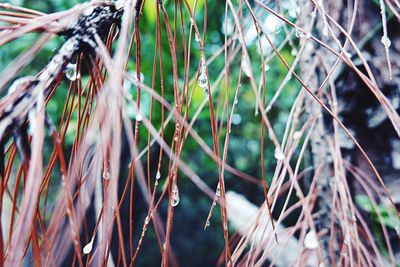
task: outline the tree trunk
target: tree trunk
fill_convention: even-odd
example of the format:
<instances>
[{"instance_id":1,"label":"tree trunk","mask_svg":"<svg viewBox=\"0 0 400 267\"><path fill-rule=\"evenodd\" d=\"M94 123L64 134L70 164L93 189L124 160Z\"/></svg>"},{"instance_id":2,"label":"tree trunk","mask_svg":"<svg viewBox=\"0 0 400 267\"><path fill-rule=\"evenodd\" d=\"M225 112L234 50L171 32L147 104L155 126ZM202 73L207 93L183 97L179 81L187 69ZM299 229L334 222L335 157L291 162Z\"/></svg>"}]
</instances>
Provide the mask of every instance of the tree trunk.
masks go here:
<instances>
[{"instance_id":1,"label":"tree trunk","mask_svg":"<svg viewBox=\"0 0 400 267\"><path fill-rule=\"evenodd\" d=\"M299 43L306 42L301 67L302 77L310 76L309 72L314 72L307 84L313 92L341 121L362 147L379 173L395 201L399 199L399 191L393 188L399 187L398 178L400 174L400 142L396 127L400 103L399 82L400 74L398 61L393 60L400 56L400 43L398 31L399 19L387 12L387 26L391 45L389 49L393 75L391 81L384 43L381 9L378 2L363 0L359 2L345 1L320 1L315 9L316 21L312 34L331 47L339 54L344 46L343 58L348 57L360 72L359 74L341 59L337 62L338 56L306 36ZM377 254L370 263L361 255L373 247L374 240L368 239L365 227L360 224L363 217L354 210L357 195L367 195L368 189L377 188L378 192L371 191L378 204L390 201L376 174L366 158L340 125L313 97L309 96L308 115L318 117L312 136L311 144L318 191L318 218L316 222L316 228L320 234L319 239L323 254L324 262L329 265L355 263L380 265L387 260ZM303 9L299 25L307 31L310 27L310 15L315 6L310 6L309 10ZM366 59L366 66L346 37L329 18L336 21L349 35L362 53L362 57ZM396 232L388 228L388 235L392 243L399 241ZM397 248L393 246L393 254L389 248L390 259L393 265ZM369 226L373 223L373 219L367 218L366 213L361 213ZM356 240L363 240L364 246L360 246ZM312 68L316 60L318 63L316 69ZM388 103L386 108L381 102Z\"/></svg>"}]
</instances>

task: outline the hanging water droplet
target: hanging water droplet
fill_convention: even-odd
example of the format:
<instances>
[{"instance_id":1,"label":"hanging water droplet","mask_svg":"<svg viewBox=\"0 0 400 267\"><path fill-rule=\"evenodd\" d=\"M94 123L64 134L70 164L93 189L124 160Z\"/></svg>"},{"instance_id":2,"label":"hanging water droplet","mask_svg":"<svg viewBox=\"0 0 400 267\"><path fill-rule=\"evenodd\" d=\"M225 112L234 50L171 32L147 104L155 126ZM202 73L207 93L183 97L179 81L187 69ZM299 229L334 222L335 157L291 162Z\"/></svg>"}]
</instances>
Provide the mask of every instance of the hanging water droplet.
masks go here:
<instances>
[{"instance_id":1,"label":"hanging water droplet","mask_svg":"<svg viewBox=\"0 0 400 267\"><path fill-rule=\"evenodd\" d=\"M238 103L238 98L236 96L234 100L234 105L237 105Z\"/></svg>"},{"instance_id":2,"label":"hanging water droplet","mask_svg":"<svg viewBox=\"0 0 400 267\"><path fill-rule=\"evenodd\" d=\"M137 114L136 117L136 121L140 121L139 122L143 120L143 116L141 114Z\"/></svg>"},{"instance_id":3,"label":"hanging water droplet","mask_svg":"<svg viewBox=\"0 0 400 267\"><path fill-rule=\"evenodd\" d=\"M252 72L251 68L251 64L248 58L244 56L242 58L241 66L243 71L247 77L251 77L251 72Z\"/></svg>"},{"instance_id":4,"label":"hanging water droplet","mask_svg":"<svg viewBox=\"0 0 400 267\"><path fill-rule=\"evenodd\" d=\"M296 131L295 133L294 131L293 138L295 140L296 140L300 139L302 135L301 131Z\"/></svg>"},{"instance_id":5,"label":"hanging water droplet","mask_svg":"<svg viewBox=\"0 0 400 267\"><path fill-rule=\"evenodd\" d=\"M208 84L208 78L205 72L201 72L200 77L199 75L198 83L199 87L203 88L207 88Z\"/></svg>"},{"instance_id":6,"label":"hanging water droplet","mask_svg":"<svg viewBox=\"0 0 400 267\"><path fill-rule=\"evenodd\" d=\"M171 206L173 207L176 207L179 203L180 200L179 195L180 194L175 194L174 193L173 198L171 202Z\"/></svg>"},{"instance_id":7,"label":"hanging water droplet","mask_svg":"<svg viewBox=\"0 0 400 267\"><path fill-rule=\"evenodd\" d=\"M73 63L70 63L66 66L65 73L66 76L69 80L74 81L78 78L77 71L77 65Z\"/></svg>"},{"instance_id":8,"label":"hanging water droplet","mask_svg":"<svg viewBox=\"0 0 400 267\"><path fill-rule=\"evenodd\" d=\"M150 217L148 216L146 216L144 224L147 225L150 221Z\"/></svg>"},{"instance_id":9,"label":"hanging water droplet","mask_svg":"<svg viewBox=\"0 0 400 267\"><path fill-rule=\"evenodd\" d=\"M305 33L297 28L295 30L295 36L298 38L303 38L307 35Z\"/></svg>"},{"instance_id":10,"label":"hanging water droplet","mask_svg":"<svg viewBox=\"0 0 400 267\"><path fill-rule=\"evenodd\" d=\"M202 54L200 61L200 74L198 79L198 83L199 87L203 88L207 88L208 86L208 79L206 71L206 61L203 55Z\"/></svg>"},{"instance_id":11,"label":"hanging water droplet","mask_svg":"<svg viewBox=\"0 0 400 267\"><path fill-rule=\"evenodd\" d=\"M208 79L206 73L202 71L199 77L198 82L199 87L203 88L207 88L208 84Z\"/></svg>"},{"instance_id":12,"label":"hanging water droplet","mask_svg":"<svg viewBox=\"0 0 400 267\"><path fill-rule=\"evenodd\" d=\"M281 149L280 150L277 146L275 149L274 156L278 161L280 161L284 159L285 158L284 154Z\"/></svg>"},{"instance_id":13,"label":"hanging water droplet","mask_svg":"<svg viewBox=\"0 0 400 267\"><path fill-rule=\"evenodd\" d=\"M198 44L200 41L200 39L198 35L197 34L196 32L195 34L195 40Z\"/></svg>"},{"instance_id":14,"label":"hanging water droplet","mask_svg":"<svg viewBox=\"0 0 400 267\"><path fill-rule=\"evenodd\" d=\"M108 170L103 170L103 179L108 180L110 179L110 174Z\"/></svg>"},{"instance_id":15,"label":"hanging water droplet","mask_svg":"<svg viewBox=\"0 0 400 267\"><path fill-rule=\"evenodd\" d=\"M159 180L161 178L161 174L159 170L158 170L156 174L156 180Z\"/></svg>"},{"instance_id":16,"label":"hanging water droplet","mask_svg":"<svg viewBox=\"0 0 400 267\"><path fill-rule=\"evenodd\" d=\"M304 246L308 249L316 249L318 246L318 239L317 235L315 231L311 230L306 235L304 239Z\"/></svg>"},{"instance_id":17,"label":"hanging water droplet","mask_svg":"<svg viewBox=\"0 0 400 267\"><path fill-rule=\"evenodd\" d=\"M172 185L172 192L174 193L179 192L179 190L177 186L178 185Z\"/></svg>"},{"instance_id":18,"label":"hanging water droplet","mask_svg":"<svg viewBox=\"0 0 400 267\"><path fill-rule=\"evenodd\" d=\"M207 220L205 225L205 229L210 226L210 222L211 221Z\"/></svg>"},{"instance_id":19,"label":"hanging water droplet","mask_svg":"<svg viewBox=\"0 0 400 267\"><path fill-rule=\"evenodd\" d=\"M382 35L381 42L385 47L390 47L391 45L391 41L385 34L383 37Z\"/></svg>"},{"instance_id":20,"label":"hanging water droplet","mask_svg":"<svg viewBox=\"0 0 400 267\"><path fill-rule=\"evenodd\" d=\"M296 48L293 48L291 51L291 55L294 56L298 55L296 54L298 53Z\"/></svg>"},{"instance_id":21,"label":"hanging water droplet","mask_svg":"<svg viewBox=\"0 0 400 267\"><path fill-rule=\"evenodd\" d=\"M218 183L216 192L216 196L219 197L221 196L220 183Z\"/></svg>"},{"instance_id":22,"label":"hanging water droplet","mask_svg":"<svg viewBox=\"0 0 400 267\"><path fill-rule=\"evenodd\" d=\"M176 207L179 203L180 199L179 194L179 190L177 186L175 185L173 185L172 188L172 196L171 205L172 207Z\"/></svg>"},{"instance_id":23,"label":"hanging water droplet","mask_svg":"<svg viewBox=\"0 0 400 267\"><path fill-rule=\"evenodd\" d=\"M83 250L83 254L88 254L92 251L94 239L94 236L89 243L84 246Z\"/></svg>"}]
</instances>

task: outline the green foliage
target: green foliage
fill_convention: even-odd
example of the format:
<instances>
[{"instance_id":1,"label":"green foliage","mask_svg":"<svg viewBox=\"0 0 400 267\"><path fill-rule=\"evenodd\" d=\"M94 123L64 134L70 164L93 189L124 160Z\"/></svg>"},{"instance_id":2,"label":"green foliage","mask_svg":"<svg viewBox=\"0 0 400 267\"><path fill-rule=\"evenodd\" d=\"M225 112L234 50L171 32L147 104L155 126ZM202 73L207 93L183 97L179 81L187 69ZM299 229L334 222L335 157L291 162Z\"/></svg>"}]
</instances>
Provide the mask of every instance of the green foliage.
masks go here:
<instances>
[{"instance_id":1,"label":"green foliage","mask_svg":"<svg viewBox=\"0 0 400 267\"><path fill-rule=\"evenodd\" d=\"M395 211L393 207L386 207L388 206L382 204L376 205L372 202L370 198L364 195L360 195L356 196L356 201L359 206L365 211L369 213L377 223L382 223L388 227L395 229L396 228L400 227L400 221L398 217L396 215Z\"/></svg>"}]
</instances>

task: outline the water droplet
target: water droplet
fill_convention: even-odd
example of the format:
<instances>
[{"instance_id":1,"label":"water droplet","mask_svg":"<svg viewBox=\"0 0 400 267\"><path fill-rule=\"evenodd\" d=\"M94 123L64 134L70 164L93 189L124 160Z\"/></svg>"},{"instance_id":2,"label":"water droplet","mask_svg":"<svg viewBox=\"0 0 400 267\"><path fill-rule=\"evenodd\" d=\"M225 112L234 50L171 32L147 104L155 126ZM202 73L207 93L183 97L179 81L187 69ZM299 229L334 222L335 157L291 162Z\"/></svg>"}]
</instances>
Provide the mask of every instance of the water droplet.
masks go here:
<instances>
[{"instance_id":1,"label":"water droplet","mask_svg":"<svg viewBox=\"0 0 400 267\"><path fill-rule=\"evenodd\" d=\"M303 38L307 35L305 33L297 28L295 30L295 36L298 38Z\"/></svg>"},{"instance_id":2,"label":"water droplet","mask_svg":"<svg viewBox=\"0 0 400 267\"><path fill-rule=\"evenodd\" d=\"M237 105L238 104L238 100L236 96L234 100L234 105Z\"/></svg>"},{"instance_id":3,"label":"water droplet","mask_svg":"<svg viewBox=\"0 0 400 267\"><path fill-rule=\"evenodd\" d=\"M210 222L211 221L207 220L205 225L205 229L210 226Z\"/></svg>"},{"instance_id":4,"label":"water droplet","mask_svg":"<svg viewBox=\"0 0 400 267\"><path fill-rule=\"evenodd\" d=\"M146 216L144 224L147 225L150 221L150 217L148 216Z\"/></svg>"},{"instance_id":5,"label":"water droplet","mask_svg":"<svg viewBox=\"0 0 400 267\"><path fill-rule=\"evenodd\" d=\"M159 170L158 170L156 174L156 180L159 180L161 178L161 174Z\"/></svg>"},{"instance_id":6,"label":"water droplet","mask_svg":"<svg viewBox=\"0 0 400 267\"><path fill-rule=\"evenodd\" d=\"M296 48L293 48L291 51L291 55L294 56L298 55L296 54L298 53Z\"/></svg>"},{"instance_id":7,"label":"water droplet","mask_svg":"<svg viewBox=\"0 0 400 267\"><path fill-rule=\"evenodd\" d=\"M284 154L281 149L280 150L277 146L275 149L274 156L278 161L280 161L284 159L285 158Z\"/></svg>"},{"instance_id":8,"label":"water droplet","mask_svg":"<svg viewBox=\"0 0 400 267\"><path fill-rule=\"evenodd\" d=\"M177 186L178 185L172 185L172 192L174 193L179 192L179 190Z\"/></svg>"},{"instance_id":9,"label":"water droplet","mask_svg":"<svg viewBox=\"0 0 400 267\"><path fill-rule=\"evenodd\" d=\"M206 61L203 55L202 54L200 61L200 74L198 79L198 83L199 87L203 88L207 88L208 86L208 79L206 71Z\"/></svg>"},{"instance_id":10,"label":"water droplet","mask_svg":"<svg viewBox=\"0 0 400 267\"><path fill-rule=\"evenodd\" d=\"M199 87L203 88L207 88L208 84L208 78L205 72L201 72L200 77L199 75L198 83Z\"/></svg>"},{"instance_id":11,"label":"water droplet","mask_svg":"<svg viewBox=\"0 0 400 267\"><path fill-rule=\"evenodd\" d=\"M194 39L198 44L200 41L200 39L198 35L197 34L196 32L195 35L195 39Z\"/></svg>"},{"instance_id":12,"label":"water droplet","mask_svg":"<svg viewBox=\"0 0 400 267\"><path fill-rule=\"evenodd\" d=\"M244 56L242 57L241 66L243 71L247 77L250 77L251 75L252 70L251 69L251 64L248 58Z\"/></svg>"},{"instance_id":13,"label":"water droplet","mask_svg":"<svg viewBox=\"0 0 400 267\"><path fill-rule=\"evenodd\" d=\"M306 235L304 239L304 246L308 249L316 249L318 246L318 239L315 231L311 230Z\"/></svg>"},{"instance_id":14,"label":"water droplet","mask_svg":"<svg viewBox=\"0 0 400 267\"><path fill-rule=\"evenodd\" d=\"M203 70L202 70L198 79L198 83L199 87L203 88L207 88L208 84L208 78L206 72Z\"/></svg>"},{"instance_id":15,"label":"water droplet","mask_svg":"<svg viewBox=\"0 0 400 267\"><path fill-rule=\"evenodd\" d=\"M92 251L94 239L94 236L89 243L84 246L83 250L83 254L88 254Z\"/></svg>"},{"instance_id":16,"label":"water droplet","mask_svg":"<svg viewBox=\"0 0 400 267\"><path fill-rule=\"evenodd\" d=\"M385 34L383 37L382 35L381 42L385 47L390 47L391 45L391 41Z\"/></svg>"},{"instance_id":17,"label":"water droplet","mask_svg":"<svg viewBox=\"0 0 400 267\"><path fill-rule=\"evenodd\" d=\"M295 140L296 140L300 139L302 135L301 131L296 131L295 133L294 131L293 138Z\"/></svg>"},{"instance_id":18,"label":"water droplet","mask_svg":"<svg viewBox=\"0 0 400 267\"><path fill-rule=\"evenodd\" d=\"M74 81L78 78L77 71L77 65L73 63L70 63L66 66L65 73L66 76L69 80Z\"/></svg>"},{"instance_id":19,"label":"water droplet","mask_svg":"<svg viewBox=\"0 0 400 267\"><path fill-rule=\"evenodd\" d=\"M179 195L179 191L177 185L173 185L172 188L172 196L171 205L172 207L176 207L179 203L180 199Z\"/></svg>"},{"instance_id":20,"label":"water droplet","mask_svg":"<svg viewBox=\"0 0 400 267\"><path fill-rule=\"evenodd\" d=\"M108 180L110 179L110 174L108 170L103 170L103 179Z\"/></svg>"},{"instance_id":21,"label":"water droplet","mask_svg":"<svg viewBox=\"0 0 400 267\"><path fill-rule=\"evenodd\" d=\"M136 117L136 121L140 121L139 122L143 120L143 116L141 114L137 114Z\"/></svg>"},{"instance_id":22,"label":"water droplet","mask_svg":"<svg viewBox=\"0 0 400 267\"><path fill-rule=\"evenodd\" d=\"M216 192L216 196L219 197L221 196L220 183L218 183Z\"/></svg>"}]
</instances>

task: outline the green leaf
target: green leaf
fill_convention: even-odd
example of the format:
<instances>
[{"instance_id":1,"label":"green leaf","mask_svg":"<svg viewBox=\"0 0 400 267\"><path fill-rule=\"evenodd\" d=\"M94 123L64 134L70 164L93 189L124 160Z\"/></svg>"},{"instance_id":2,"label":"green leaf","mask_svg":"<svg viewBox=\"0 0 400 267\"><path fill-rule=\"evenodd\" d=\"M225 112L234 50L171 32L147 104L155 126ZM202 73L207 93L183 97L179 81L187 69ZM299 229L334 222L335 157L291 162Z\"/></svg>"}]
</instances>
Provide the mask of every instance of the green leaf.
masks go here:
<instances>
[{"instance_id":1,"label":"green leaf","mask_svg":"<svg viewBox=\"0 0 400 267\"><path fill-rule=\"evenodd\" d=\"M359 206L364 210L370 213L374 212L375 211L372 203L368 196L362 195L357 195L356 197L356 201Z\"/></svg>"},{"instance_id":2,"label":"green leaf","mask_svg":"<svg viewBox=\"0 0 400 267\"><path fill-rule=\"evenodd\" d=\"M396 215L393 208L389 208L389 209L385 206L381 204L377 205L376 209L375 209L373 204L369 197L365 195L360 195L356 196L356 201L359 206L364 210L368 212L372 215L374 220L379 223L381 223L381 222L385 225L392 228L400 227L400 221L398 217Z\"/></svg>"}]
</instances>

